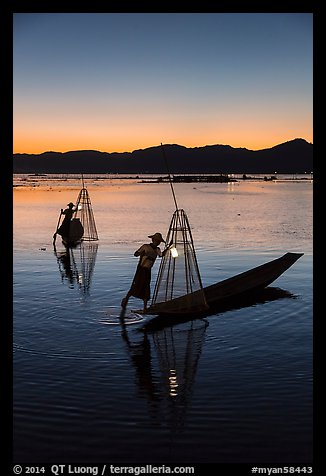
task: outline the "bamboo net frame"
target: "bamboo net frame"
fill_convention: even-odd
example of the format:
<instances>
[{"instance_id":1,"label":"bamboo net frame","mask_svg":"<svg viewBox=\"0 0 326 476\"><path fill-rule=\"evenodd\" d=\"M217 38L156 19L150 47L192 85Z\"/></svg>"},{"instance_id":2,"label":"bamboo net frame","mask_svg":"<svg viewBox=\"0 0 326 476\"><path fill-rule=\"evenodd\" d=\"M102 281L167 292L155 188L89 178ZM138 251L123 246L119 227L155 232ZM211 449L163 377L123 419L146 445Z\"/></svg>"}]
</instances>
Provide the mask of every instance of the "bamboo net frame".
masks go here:
<instances>
[{"instance_id":1,"label":"bamboo net frame","mask_svg":"<svg viewBox=\"0 0 326 476\"><path fill-rule=\"evenodd\" d=\"M81 241L98 241L98 235L91 203L90 197L86 188L84 186L80 191L77 200L76 207L76 211L73 218L79 218L82 225L84 229L84 233Z\"/></svg>"},{"instance_id":2,"label":"bamboo net frame","mask_svg":"<svg viewBox=\"0 0 326 476\"><path fill-rule=\"evenodd\" d=\"M172 217L171 223L167 234L166 243L170 244L170 250L163 256L158 273L152 300L151 306L183 296L187 296L187 306L190 312L192 308L207 307L195 251L191 230L187 216L183 209L176 209ZM174 257L174 252L176 248L178 256Z\"/></svg>"}]
</instances>

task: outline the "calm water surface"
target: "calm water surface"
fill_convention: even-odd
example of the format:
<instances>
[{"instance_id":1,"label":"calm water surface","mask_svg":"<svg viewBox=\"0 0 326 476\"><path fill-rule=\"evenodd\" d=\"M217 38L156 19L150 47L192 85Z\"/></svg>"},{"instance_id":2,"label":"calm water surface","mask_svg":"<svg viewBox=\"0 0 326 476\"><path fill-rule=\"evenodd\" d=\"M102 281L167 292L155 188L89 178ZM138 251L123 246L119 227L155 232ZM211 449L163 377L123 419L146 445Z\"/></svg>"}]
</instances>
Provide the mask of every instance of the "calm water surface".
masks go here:
<instances>
[{"instance_id":1,"label":"calm water surface","mask_svg":"<svg viewBox=\"0 0 326 476\"><path fill-rule=\"evenodd\" d=\"M56 228L59 211L70 201L76 201L80 187L78 181L34 184L14 188L14 453L16 462L149 464L240 463L312 463L312 182L240 182L229 184L177 184L175 188L179 207L185 210L191 225L203 284L208 285L278 257L288 251L305 253L302 257L272 285L263 302L167 328L147 335L139 331L140 320L121 328L116 318L121 300L129 288L137 263L132 253L156 231L166 235L174 208L168 184L143 184L133 180L98 180L87 183L100 240L95 244L82 244L67 255L58 236L56 251L52 245L52 235ZM131 297L129 308L137 309L142 303ZM159 264L155 262L152 281L153 288Z\"/></svg>"}]
</instances>

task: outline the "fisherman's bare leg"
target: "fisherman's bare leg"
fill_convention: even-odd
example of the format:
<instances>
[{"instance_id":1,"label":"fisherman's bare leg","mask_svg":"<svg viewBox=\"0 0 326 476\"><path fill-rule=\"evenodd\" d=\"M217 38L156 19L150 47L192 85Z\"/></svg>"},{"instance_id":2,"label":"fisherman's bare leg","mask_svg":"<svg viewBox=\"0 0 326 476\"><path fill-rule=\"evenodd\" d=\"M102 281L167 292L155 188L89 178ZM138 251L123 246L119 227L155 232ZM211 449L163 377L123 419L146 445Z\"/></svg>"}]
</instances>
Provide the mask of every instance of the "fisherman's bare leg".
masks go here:
<instances>
[{"instance_id":1,"label":"fisherman's bare leg","mask_svg":"<svg viewBox=\"0 0 326 476\"><path fill-rule=\"evenodd\" d=\"M121 302L121 306L122 308L126 308L126 306L127 306L130 295L128 292L127 295L123 298Z\"/></svg>"}]
</instances>

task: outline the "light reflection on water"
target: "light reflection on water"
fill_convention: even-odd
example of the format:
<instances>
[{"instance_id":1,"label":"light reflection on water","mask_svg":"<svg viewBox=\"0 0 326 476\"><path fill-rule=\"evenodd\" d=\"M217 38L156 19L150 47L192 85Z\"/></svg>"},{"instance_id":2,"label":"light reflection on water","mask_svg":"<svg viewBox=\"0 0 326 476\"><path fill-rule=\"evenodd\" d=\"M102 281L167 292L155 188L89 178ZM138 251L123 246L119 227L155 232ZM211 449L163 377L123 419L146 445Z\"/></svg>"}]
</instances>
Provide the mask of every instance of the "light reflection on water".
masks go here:
<instances>
[{"instance_id":1,"label":"light reflection on water","mask_svg":"<svg viewBox=\"0 0 326 476\"><path fill-rule=\"evenodd\" d=\"M308 183L240 183L233 187L222 184L179 184L175 187L179 205L185 209L191 225L203 284L208 285L278 257L287 251L304 252L304 256L276 281L275 286L291 295L206 317L205 321L193 321L145 335L135 325L104 325L102 321L118 314L121 299L129 288L137 263L132 253L156 231L166 234L173 211L173 202L167 184L122 183L88 185L100 240L90 248L86 243L70 252L68 258L58 238L56 251L51 245L59 210L78 197L79 187L19 188L14 190L14 440L16 461L105 462L162 462L208 462L311 461L312 367L312 186ZM139 301L130 299L130 309L140 308ZM156 263L152 280L153 286L158 268Z\"/></svg>"}]
</instances>

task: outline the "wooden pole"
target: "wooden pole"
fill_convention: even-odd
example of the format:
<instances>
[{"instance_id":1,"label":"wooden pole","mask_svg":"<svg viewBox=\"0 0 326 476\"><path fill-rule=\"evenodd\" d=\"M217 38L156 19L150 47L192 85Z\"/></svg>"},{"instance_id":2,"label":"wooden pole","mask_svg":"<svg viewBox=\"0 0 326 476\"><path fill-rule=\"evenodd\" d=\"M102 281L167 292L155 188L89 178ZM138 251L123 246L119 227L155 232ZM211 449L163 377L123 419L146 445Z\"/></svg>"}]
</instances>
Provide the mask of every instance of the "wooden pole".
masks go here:
<instances>
[{"instance_id":1,"label":"wooden pole","mask_svg":"<svg viewBox=\"0 0 326 476\"><path fill-rule=\"evenodd\" d=\"M56 230L53 236L53 245L55 245L56 238L57 232L59 228L60 221L61 219L62 214L60 211L60 213L57 225Z\"/></svg>"},{"instance_id":2,"label":"wooden pole","mask_svg":"<svg viewBox=\"0 0 326 476\"><path fill-rule=\"evenodd\" d=\"M170 173L168 164L166 156L162 142L161 144L163 155L165 162L166 167L168 172L169 181L172 192L173 197L176 209L177 211L178 207L174 190L171 178L171 174Z\"/></svg>"}]
</instances>

